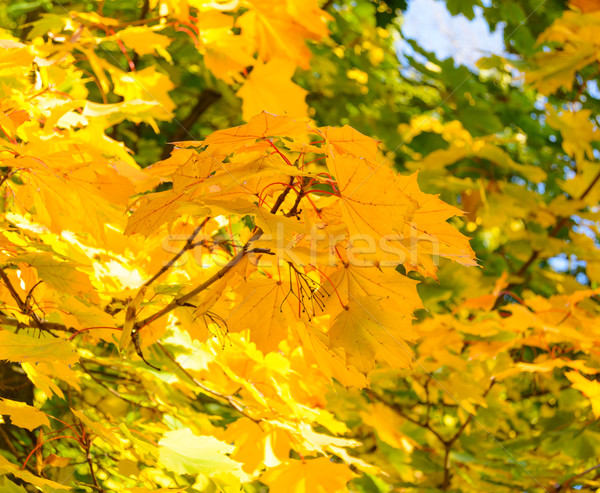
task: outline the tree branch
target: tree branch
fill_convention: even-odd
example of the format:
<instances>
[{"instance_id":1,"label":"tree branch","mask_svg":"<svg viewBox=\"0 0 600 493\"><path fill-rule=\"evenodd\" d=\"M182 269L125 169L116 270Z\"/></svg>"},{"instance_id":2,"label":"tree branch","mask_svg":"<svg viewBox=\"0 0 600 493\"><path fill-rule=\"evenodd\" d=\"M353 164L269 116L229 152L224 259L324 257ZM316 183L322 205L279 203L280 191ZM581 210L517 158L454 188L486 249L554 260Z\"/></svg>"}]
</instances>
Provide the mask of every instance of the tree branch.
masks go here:
<instances>
[{"instance_id":1,"label":"tree branch","mask_svg":"<svg viewBox=\"0 0 600 493\"><path fill-rule=\"evenodd\" d=\"M18 307L22 314L29 316L35 327L41 330L45 329L41 321L33 311L29 307L27 302L23 301L15 289L3 268L0 268L0 277L9 291L12 297L16 302Z\"/></svg>"},{"instance_id":2,"label":"tree branch","mask_svg":"<svg viewBox=\"0 0 600 493\"><path fill-rule=\"evenodd\" d=\"M225 276L234 266L238 264L247 253L251 243L259 238L264 232L258 227L253 235L236 255L223 267L211 277L188 293L174 300L161 310L141 321L134 324L134 328L132 334L135 336L140 329L170 312L179 306L183 305L188 301L209 287L217 281ZM275 215L288 193L290 188L288 186L280 195L269 212ZM298 199L288 214L295 213L299 203ZM294 179L293 176L290 180L290 186Z\"/></svg>"},{"instance_id":3,"label":"tree branch","mask_svg":"<svg viewBox=\"0 0 600 493\"><path fill-rule=\"evenodd\" d=\"M261 420L255 418L247 413L243 404L239 402L231 395L224 395L208 387L198 380L185 369L181 365L164 347L160 342L155 343L167 357L182 373L205 393L217 399L226 401L230 405L239 412L253 421L258 423Z\"/></svg>"},{"instance_id":4,"label":"tree branch","mask_svg":"<svg viewBox=\"0 0 600 493\"><path fill-rule=\"evenodd\" d=\"M334 2L334 0L326 0L326 1L321 8L321 10L327 11L333 4Z\"/></svg>"},{"instance_id":5,"label":"tree branch","mask_svg":"<svg viewBox=\"0 0 600 493\"><path fill-rule=\"evenodd\" d=\"M185 304L186 302L205 290L217 281L222 278L234 267L239 263L246 254L250 244L262 235L262 230L258 229L245 245L240 252L215 274L188 293L179 297L174 300L161 310L134 325L134 334L147 325L172 311L176 308Z\"/></svg>"},{"instance_id":6,"label":"tree branch","mask_svg":"<svg viewBox=\"0 0 600 493\"><path fill-rule=\"evenodd\" d=\"M52 330L72 333L76 332L74 328L65 326L65 325L59 323L40 321L41 329L46 330L52 331ZM21 322L14 318L9 317L1 313L0 314L0 324L20 328L18 329L33 328L40 328L39 326L31 327Z\"/></svg>"},{"instance_id":7,"label":"tree branch","mask_svg":"<svg viewBox=\"0 0 600 493\"><path fill-rule=\"evenodd\" d=\"M168 140L170 142L175 142L183 140L188 136L192 127L196 122L209 107L221 98L221 94L211 89L204 89L201 93L196 104L187 117L178 127ZM170 153L170 149L165 147L162 155L162 159L166 159Z\"/></svg>"},{"instance_id":8,"label":"tree branch","mask_svg":"<svg viewBox=\"0 0 600 493\"><path fill-rule=\"evenodd\" d=\"M534 250L526 261L515 274L520 277L525 274L528 269L539 257L542 251L540 250ZM553 228L549 233L548 237L555 237L570 218L568 217L561 217ZM591 191L600 179L600 172L599 172L577 200L583 200ZM510 291L520 283L512 282L505 289L505 291ZM502 298L499 295L493 308L496 309L500 306Z\"/></svg>"},{"instance_id":9,"label":"tree branch","mask_svg":"<svg viewBox=\"0 0 600 493\"><path fill-rule=\"evenodd\" d=\"M187 251L197 246L194 242L194 240L201 230L203 229L210 219L210 217L206 217L202 222L192 233L188 238L185 244L179 252L167 263L151 278L142 285L141 289L149 286L173 266L176 261Z\"/></svg>"},{"instance_id":10,"label":"tree branch","mask_svg":"<svg viewBox=\"0 0 600 493\"><path fill-rule=\"evenodd\" d=\"M600 464L596 464L596 465L589 468L584 471L573 476L566 480L564 483L557 485L553 491L557 492L561 491L565 491L570 488L573 483L579 478L595 470L600 468Z\"/></svg>"},{"instance_id":11,"label":"tree branch","mask_svg":"<svg viewBox=\"0 0 600 493\"><path fill-rule=\"evenodd\" d=\"M446 492L451 486L450 463L450 453L453 445L460 437L469 424L473 421L476 413L469 413L469 415L459 429L448 441L444 443L445 450L444 459L444 476L442 488ZM495 383L495 380L493 376L488 387L485 391L482 396L485 399ZM475 405L475 412L479 409L480 405Z\"/></svg>"},{"instance_id":12,"label":"tree branch","mask_svg":"<svg viewBox=\"0 0 600 493\"><path fill-rule=\"evenodd\" d=\"M127 398L114 389L111 388L94 375L91 370L86 367L81 359L78 362L84 371L92 380L112 394L125 402L134 406L137 408L144 408L149 410L155 413L160 414L160 413L155 407L147 406L142 403L137 402Z\"/></svg>"},{"instance_id":13,"label":"tree branch","mask_svg":"<svg viewBox=\"0 0 600 493\"><path fill-rule=\"evenodd\" d=\"M371 397L389 407L406 420L418 426L429 430L441 443L444 447L444 474L442 486L442 490L447 491L450 487L451 483L450 466L450 454L452 447L475 417L475 413L470 413L466 420L452 437L448 438L444 438L439 432L432 427L429 421L429 407L427 411L426 421L424 422L407 415L401 407L395 403L387 401L385 398L371 389L366 389L366 393ZM490 384L481 397L485 399L496 381L492 378ZM481 406L476 405L475 411Z\"/></svg>"}]
</instances>

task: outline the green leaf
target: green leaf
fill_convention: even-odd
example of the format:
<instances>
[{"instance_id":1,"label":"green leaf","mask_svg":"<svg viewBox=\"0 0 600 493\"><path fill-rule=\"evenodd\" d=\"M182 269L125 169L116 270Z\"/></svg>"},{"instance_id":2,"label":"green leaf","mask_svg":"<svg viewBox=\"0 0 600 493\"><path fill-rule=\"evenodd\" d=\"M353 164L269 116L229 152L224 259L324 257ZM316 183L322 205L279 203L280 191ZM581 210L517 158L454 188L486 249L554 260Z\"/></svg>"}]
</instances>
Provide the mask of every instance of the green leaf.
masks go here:
<instances>
[{"instance_id":1,"label":"green leaf","mask_svg":"<svg viewBox=\"0 0 600 493\"><path fill-rule=\"evenodd\" d=\"M52 337L43 332L36 338L21 334L15 334L5 330L0 330L0 360L5 360L22 363L27 362L33 363L46 362L54 362L59 361L65 364L72 364L78 361L79 357L68 340Z\"/></svg>"},{"instance_id":2,"label":"green leaf","mask_svg":"<svg viewBox=\"0 0 600 493\"><path fill-rule=\"evenodd\" d=\"M241 469L241 464L231 459L226 454L234 452L234 447L211 436L196 436L189 427L176 430L166 432L160 442L160 462L169 470L181 474L196 474L201 473L210 477L233 472L236 476L245 475Z\"/></svg>"}]
</instances>

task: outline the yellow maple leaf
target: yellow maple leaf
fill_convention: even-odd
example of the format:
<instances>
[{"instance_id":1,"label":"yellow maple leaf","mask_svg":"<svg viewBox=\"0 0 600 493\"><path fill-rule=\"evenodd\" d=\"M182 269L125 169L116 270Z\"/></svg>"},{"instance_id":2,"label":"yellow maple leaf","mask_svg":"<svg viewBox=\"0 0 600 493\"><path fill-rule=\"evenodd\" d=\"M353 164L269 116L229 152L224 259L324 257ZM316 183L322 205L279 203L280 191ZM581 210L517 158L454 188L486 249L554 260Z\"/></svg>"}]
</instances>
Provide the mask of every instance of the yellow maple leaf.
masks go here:
<instances>
[{"instance_id":1,"label":"yellow maple leaf","mask_svg":"<svg viewBox=\"0 0 600 493\"><path fill-rule=\"evenodd\" d=\"M43 332L37 337L32 337L22 334L15 334L5 330L0 330L0 360L5 360L22 363L27 362L34 363L59 361L65 364L72 364L78 361L79 358L72 345L67 340L48 336Z\"/></svg>"},{"instance_id":2,"label":"yellow maple leaf","mask_svg":"<svg viewBox=\"0 0 600 493\"><path fill-rule=\"evenodd\" d=\"M173 40L167 36L157 33L155 27L143 26L129 26L117 32L114 37L122 41L128 49L130 48L140 55L152 54L156 51L162 55L166 54L169 59L168 54L165 50ZM102 40L111 40L113 37L107 37Z\"/></svg>"},{"instance_id":3,"label":"yellow maple leaf","mask_svg":"<svg viewBox=\"0 0 600 493\"><path fill-rule=\"evenodd\" d=\"M411 319L398 313L382 309L374 298L365 296L351 298L348 304L336 317L329 332L331 346L344 348L346 355L347 362L355 367L361 372L366 374L375 366L375 357L384 360L392 367L409 367L413 358L412 352L406 342L415 339L416 335L411 326Z\"/></svg>"},{"instance_id":4,"label":"yellow maple leaf","mask_svg":"<svg viewBox=\"0 0 600 493\"><path fill-rule=\"evenodd\" d=\"M356 476L347 465L337 464L325 457L315 459L290 461L268 470L261 476L260 480L269 486L271 493L333 493L347 491L345 484Z\"/></svg>"},{"instance_id":5,"label":"yellow maple leaf","mask_svg":"<svg viewBox=\"0 0 600 493\"><path fill-rule=\"evenodd\" d=\"M345 305L355 297L371 296L377 300L382 308L400 313L405 317L411 317L414 311L423 307L416 287L419 282L401 274L391 267L378 268L373 266L364 266L346 261L333 272L328 274L328 279L322 283L322 289L329 293L328 308L336 313L340 310L340 302ZM336 292L332 293L332 287Z\"/></svg>"},{"instance_id":6,"label":"yellow maple leaf","mask_svg":"<svg viewBox=\"0 0 600 493\"><path fill-rule=\"evenodd\" d=\"M45 413L34 407L26 404L27 403L0 398L0 415L8 415L10 418L13 425L30 430L31 431L40 426L50 426L49 420Z\"/></svg>"},{"instance_id":7,"label":"yellow maple leaf","mask_svg":"<svg viewBox=\"0 0 600 493\"><path fill-rule=\"evenodd\" d=\"M4 457L0 455L0 477L8 474L13 475L17 478L40 488L49 489L53 491L60 490L66 490L71 489L71 487L43 478L36 476L27 470L23 470L10 462Z\"/></svg>"},{"instance_id":8,"label":"yellow maple leaf","mask_svg":"<svg viewBox=\"0 0 600 493\"><path fill-rule=\"evenodd\" d=\"M235 443L235 450L231 455L231 459L243 463L242 469L250 474L260 468L263 464L268 467L275 467L288 458L292 443L289 435L283 430L264 421L260 425L247 418L241 418L228 426L223 438L229 443Z\"/></svg>"},{"instance_id":9,"label":"yellow maple leaf","mask_svg":"<svg viewBox=\"0 0 600 493\"><path fill-rule=\"evenodd\" d=\"M308 92L291 81L296 67L293 62L282 58L275 58L264 64L256 64L252 71L236 95L242 99L243 118L248 121L255 115L263 111L283 115L302 118L307 116L308 109L305 99Z\"/></svg>"},{"instance_id":10,"label":"yellow maple leaf","mask_svg":"<svg viewBox=\"0 0 600 493\"><path fill-rule=\"evenodd\" d=\"M300 317L305 308L298 299L294 297L291 280L278 281L274 279L259 279L246 281L235 290L239 296L240 300L231 310L228 316L224 317L230 330L237 332L249 328L251 341L255 343L259 349L265 352L276 350L278 345L282 340L287 339L290 323Z\"/></svg>"},{"instance_id":11,"label":"yellow maple leaf","mask_svg":"<svg viewBox=\"0 0 600 493\"><path fill-rule=\"evenodd\" d=\"M600 382L589 380L576 371L566 372L565 376L572 382L572 387L578 390L589 399L591 404L593 413L596 418L600 417Z\"/></svg>"},{"instance_id":12,"label":"yellow maple leaf","mask_svg":"<svg viewBox=\"0 0 600 493\"><path fill-rule=\"evenodd\" d=\"M593 45L588 44L578 46L566 45L562 51L542 52L534 56L533 60L535 64L534 68L526 72L525 81L544 94L551 94L562 86L568 90L572 88L576 72L592 62L596 59L596 52Z\"/></svg>"},{"instance_id":13,"label":"yellow maple leaf","mask_svg":"<svg viewBox=\"0 0 600 493\"><path fill-rule=\"evenodd\" d=\"M600 132L594 126L591 120L591 110L581 109L575 112L564 111L560 114L558 114L548 107L548 112L547 121L550 126L560 131L562 138L562 147L567 154L575 158L578 163L582 163L584 158L592 160L594 159L591 143L600 139Z\"/></svg>"},{"instance_id":14,"label":"yellow maple leaf","mask_svg":"<svg viewBox=\"0 0 600 493\"><path fill-rule=\"evenodd\" d=\"M204 56L204 62L207 68L217 77L222 79L229 84L240 81L247 67L253 66L256 61L252 55L253 49L253 43L244 32L235 35L232 31L234 24L234 17L215 10L208 10L198 13L197 22L199 45L198 49Z\"/></svg>"},{"instance_id":15,"label":"yellow maple leaf","mask_svg":"<svg viewBox=\"0 0 600 493\"><path fill-rule=\"evenodd\" d=\"M448 258L455 262L469 266L476 266L475 254L470 245L469 239L456 228L445 221L453 216L460 216L464 213L458 209L444 202L436 195L426 194L419 189L417 181L417 173L410 176L398 175L397 180L399 188L418 204L410 222L405 225L403 232L404 239L402 242L409 252L409 260L403 264L408 268L413 267L425 275L435 277L439 257Z\"/></svg>"},{"instance_id":16,"label":"yellow maple leaf","mask_svg":"<svg viewBox=\"0 0 600 493\"><path fill-rule=\"evenodd\" d=\"M247 124L214 132L204 140L203 144L207 145L207 148L214 156L227 155L234 152L240 152L248 148L256 149L252 146L258 141L272 137L286 135L284 136L293 137L307 133L312 129L307 120L296 119L283 115L275 115L267 112L263 112L256 115L249 120ZM264 141L263 148L266 149L270 145Z\"/></svg>"},{"instance_id":17,"label":"yellow maple leaf","mask_svg":"<svg viewBox=\"0 0 600 493\"><path fill-rule=\"evenodd\" d=\"M367 236L378 242L381 238L403 232L418 204L397 185L396 176L388 167L370 165L366 160L346 155L341 155L327 159L327 165L331 173L335 177L339 189L344 221L348 228L351 237Z\"/></svg>"},{"instance_id":18,"label":"yellow maple leaf","mask_svg":"<svg viewBox=\"0 0 600 493\"><path fill-rule=\"evenodd\" d=\"M364 374L360 373L354 366L350 365L346 362L346 354L344 348L338 347L330 347L329 338L323 328L316 326L314 319L312 324L301 325L297 330L308 357L312 357L321 371L329 377L333 377L346 387L364 388L367 384L367 380Z\"/></svg>"},{"instance_id":19,"label":"yellow maple leaf","mask_svg":"<svg viewBox=\"0 0 600 493\"><path fill-rule=\"evenodd\" d=\"M329 15L314 7L314 0L310 0L303 9L302 5L305 1L292 0L283 2L279 0L244 0L250 8L238 20L238 24L244 34L253 44L260 60L268 61L276 57L287 59L304 69L308 69L311 53L305 41L309 39L321 39L326 32L325 22ZM301 22L296 16L299 12L306 16ZM294 8L287 9L290 3L299 4Z\"/></svg>"},{"instance_id":20,"label":"yellow maple leaf","mask_svg":"<svg viewBox=\"0 0 600 493\"><path fill-rule=\"evenodd\" d=\"M388 406L378 402L369 405L366 411L360 411L361 418L366 425L373 427L380 439L392 447L405 450L410 453L414 447L414 441L400 431L405 420L401 417Z\"/></svg>"},{"instance_id":21,"label":"yellow maple leaf","mask_svg":"<svg viewBox=\"0 0 600 493\"><path fill-rule=\"evenodd\" d=\"M348 154L360 158L365 158L371 162L375 162L378 145L378 141L370 137L366 136L346 124L344 127L320 127L319 132L324 136L326 143L330 145L335 153Z\"/></svg>"},{"instance_id":22,"label":"yellow maple leaf","mask_svg":"<svg viewBox=\"0 0 600 493\"><path fill-rule=\"evenodd\" d=\"M575 7L585 13L600 10L600 0L572 0L569 2L571 6Z\"/></svg>"}]
</instances>

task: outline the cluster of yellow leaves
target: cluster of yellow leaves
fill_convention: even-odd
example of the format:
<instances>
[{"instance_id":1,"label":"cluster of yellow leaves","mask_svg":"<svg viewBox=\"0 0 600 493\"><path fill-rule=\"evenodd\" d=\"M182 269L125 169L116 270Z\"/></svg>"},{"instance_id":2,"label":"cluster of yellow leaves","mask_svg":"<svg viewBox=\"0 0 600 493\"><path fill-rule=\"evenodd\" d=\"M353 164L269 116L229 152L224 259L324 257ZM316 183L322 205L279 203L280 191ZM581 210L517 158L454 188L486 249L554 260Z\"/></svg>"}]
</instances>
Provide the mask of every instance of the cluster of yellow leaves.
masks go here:
<instances>
[{"instance_id":1,"label":"cluster of yellow leaves","mask_svg":"<svg viewBox=\"0 0 600 493\"><path fill-rule=\"evenodd\" d=\"M152 124L171 115L170 80L154 68L125 72L96 54L98 46L112 41L127 44L142 56L154 50L168 60L168 40L158 27L120 27L96 14L80 14L54 28L56 44L27 45L6 36L0 40L2 207L0 242L2 260L0 360L18 363L39 391L38 402L76 394L92 405L85 413L75 408L60 417L83 433L66 438L118 455L119 467L137 480L168 487L176 485L164 473L197 474L197 488L211 484L231 486L259 478L276 492L285 490L291 476L314 491L342 491L354 474L350 468L375 470L346 451L359 443L342 437L349 430L326 410L324 396L333 376L348 386L364 387L377 358L394 368L411 365L412 311L421 307L415 281L395 270L397 266L434 278L439 256L470 266L475 264L469 242L447 220L461 211L419 190L415 176L403 177L376 161L377 142L350 128L317 127L308 121L263 112L243 126L216 132L203 141L182 143L167 160L141 171L123 145L105 136L105 130L124 119ZM166 423L125 426L120 421L127 409L127 394L148 394L157 414L181 418L177 423L193 423L190 402L198 392L216 396L244 416L223 429L207 423L193 427ZM294 66L309 63L304 48L285 56L273 41L263 3L253 1L238 21L244 25L241 35L252 36L257 65L245 84L265 85L253 76L292 75ZM106 400L89 390L95 381L88 365L114 365L102 354L113 345L126 357L117 367L132 376ZM0 411L13 426L36 429L51 427L50 417L33 407L7 399L0 401ZM136 380L141 361L133 350L166 369L184 372L194 380L160 392L160 377ZM123 97L122 102L99 104L88 101L82 72L74 66L76 51L85 55L103 92L111 90ZM318 8L286 6L300 28L283 30L295 40L326 35L324 26L313 22ZM156 354L153 343L180 334L181 328L190 336L171 343L181 351L196 349L173 368ZM65 468L65 482L77 468L62 457L41 455L42 444L35 454L38 472L47 467ZM39 486L62 487L7 463L0 471ZM168 264L188 241L194 241L182 263ZM113 26L105 39L91 34L92 25ZM173 184L166 192L150 193L160 182ZM205 39L206 56L215 56L216 45ZM156 439L153 445L133 436L141 432ZM145 466L131 469L126 462L134 459ZM164 3L175 17L183 12ZM327 458L334 455L343 461L337 465ZM234 69L221 67L223 78ZM99 423L112 422L112 430ZM283 4L270 6L279 12Z\"/></svg>"},{"instance_id":2,"label":"cluster of yellow leaves","mask_svg":"<svg viewBox=\"0 0 600 493\"><path fill-rule=\"evenodd\" d=\"M600 24L600 11L592 6L593 2L574 1L570 3L574 10L567 11L539 36L537 44L550 43L558 46L548 50L541 51L532 60L533 67L526 72L526 81L542 93L549 94L562 87L568 90L572 89L575 78L575 73L595 61L600 60L598 53L600 42L599 28Z\"/></svg>"},{"instance_id":3,"label":"cluster of yellow leaves","mask_svg":"<svg viewBox=\"0 0 600 493\"><path fill-rule=\"evenodd\" d=\"M417 329L423 340L418 349L420 367L432 374L442 368L451 368L453 372L446 378L435 379L431 384L433 388L438 387L448 404L457 403L469 413L476 413L475 405L486 406L481 396L490 381L502 382L510 378L522 378L523 373L551 374L554 369L570 370L565 374L590 400L595 414L598 408L598 395L595 390L597 383L589 380L580 374L595 375L597 371L598 330L592 321L596 315L587 309L594 305L590 298L598 294L599 290L581 290L568 295L558 295L547 298L532 295L518 303L503 307L502 314L492 308L505 283L502 279L495 293L468 300L455 310L455 315L438 316L418 325ZM536 348L539 355L532 363L514 362L510 355L513 351L522 351L523 347ZM467 373L471 376L469 383L462 380L460 375ZM583 351L578 358L574 349Z\"/></svg>"},{"instance_id":4,"label":"cluster of yellow leaves","mask_svg":"<svg viewBox=\"0 0 600 493\"><path fill-rule=\"evenodd\" d=\"M442 123L438 119L427 116L417 116L412 119L410 123L400 125L398 130L403 139L404 146L410 144L411 140L423 132L438 133L448 144L448 148L434 151L425 156L413 155L414 160L406 164L410 170L421 170L425 173L429 173L440 176L451 174L447 167L463 159L486 160L505 172L516 172L531 181L537 182L546 180L546 173L537 166L515 162L501 146L516 142L514 138L510 139L496 135L488 135L481 137L473 137L463 126L460 121Z\"/></svg>"},{"instance_id":5,"label":"cluster of yellow leaves","mask_svg":"<svg viewBox=\"0 0 600 493\"><path fill-rule=\"evenodd\" d=\"M346 384L363 385L356 372L367 374L377 357L393 366L409 366L412 355L405 341L413 341L412 312L421 306L414 281L394 270L398 265L434 277L440 256L468 265L475 265L468 240L445 221L461 211L418 189L415 177L397 176L391 169L375 161L377 142L350 128L317 128L307 121L262 113L243 126L216 132L202 142L186 142L168 159L149 168L148 173L173 182L172 190L146 196L129 219L126 233L156 234L164 223L173 224L184 213L194 216L229 217L251 217L251 226L235 236L234 256L225 267L208 268L201 279L222 279L211 288L215 293L211 310L233 331L250 330L250 338L262 351L271 351L289 337L299 340L330 374ZM260 251L249 263L240 261L246 252ZM192 319L208 312L204 307Z\"/></svg>"},{"instance_id":6,"label":"cluster of yellow leaves","mask_svg":"<svg viewBox=\"0 0 600 493\"><path fill-rule=\"evenodd\" d=\"M150 7L159 11L159 22L133 25L95 13L74 12L61 18L49 17L36 22L30 36L41 56L51 54L54 59L72 63L80 53L89 63L98 86L106 102L109 95L115 94L122 97L122 102L101 106L88 102L85 117L104 116L114 125L125 118L136 123L143 121L153 125L157 132L156 120L172 120L175 105L168 94L175 86L167 74L153 66L138 70L133 61L145 55L158 55L170 64L174 63L168 50L173 40L173 30L185 33L203 58L204 66L216 77L231 85L240 86L237 95L242 99L243 116L246 120L262 110L299 117L307 117L306 91L291 81L296 68L308 69L311 54L305 41L322 39L328 35L327 22L331 17L319 8L316 0L298 1L249 0L224 3L208 2L161 2ZM46 65L39 64L41 79L46 75ZM120 63L124 57L130 70L123 70Z\"/></svg>"}]
</instances>

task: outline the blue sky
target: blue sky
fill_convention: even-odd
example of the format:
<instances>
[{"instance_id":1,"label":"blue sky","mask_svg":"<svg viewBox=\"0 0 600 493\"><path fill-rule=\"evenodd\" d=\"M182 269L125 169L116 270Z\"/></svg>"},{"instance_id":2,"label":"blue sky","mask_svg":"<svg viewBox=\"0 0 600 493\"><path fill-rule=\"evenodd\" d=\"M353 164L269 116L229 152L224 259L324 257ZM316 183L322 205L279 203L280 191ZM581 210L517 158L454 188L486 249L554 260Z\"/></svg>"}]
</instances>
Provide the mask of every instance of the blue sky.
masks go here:
<instances>
[{"instance_id":1,"label":"blue sky","mask_svg":"<svg viewBox=\"0 0 600 493\"><path fill-rule=\"evenodd\" d=\"M408 7L403 20L403 33L406 38L414 39L425 49L433 52L441 59L453 57L457 63L473 67L476 61L481 57L492 54L503 54L502 29L497 29L494 33L490 33L488 26L482 15L482 8L475 7L475 20L470 21L462 15L452 16L445 7L445 2L434 0L409 0ZM400 49L405 48L401 42Z\"/></svg>"},{"instance_id":2,"label":"blue sky","mask_svg":"<svg viewBox=\"0 0 600 493\"><path fill-rule=\"evenodd\" d=\"M475 7L475 19L470 21L462 15L452 16L447 10L443 1L431 0L409 0L408 8L403 19L403 34L407 38L416 40L426 51L433 51L441 60L452 56L457 63L473 68L479 58L493 54L503 55L503 33L501 27L492 33L483 17L481 8ZM584 263L573 256L563 254L549 259L551 265L557 272L564 272ZM412 49L403 40L398 47L401 52L411 53ZM596 86L591 84L589 89L600 94ZM586 282L585 275L579 274L581 282Z\"/></svg>"}]
</instances>

